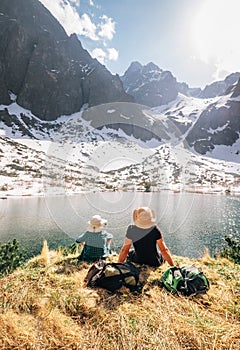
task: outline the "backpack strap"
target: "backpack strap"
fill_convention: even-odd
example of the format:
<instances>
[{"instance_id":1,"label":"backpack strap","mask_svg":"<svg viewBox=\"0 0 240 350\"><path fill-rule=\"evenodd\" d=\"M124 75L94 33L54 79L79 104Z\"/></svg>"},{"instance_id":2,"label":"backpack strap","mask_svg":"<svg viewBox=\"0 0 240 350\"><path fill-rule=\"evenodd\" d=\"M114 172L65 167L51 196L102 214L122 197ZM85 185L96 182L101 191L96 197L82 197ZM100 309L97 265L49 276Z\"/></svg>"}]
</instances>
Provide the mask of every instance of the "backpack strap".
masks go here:
<instances>
[{"instance_id":1,"label":"backpack strap","mask_svg":"<svg viewBox=\"0 0 240 350\"><path fill-rule=\"evenodd\" d=\"M130 263L106 263L105 267L104 265L104 271L107 266L113 266L120 272L121 280L124 286L129 287L129 285L127 284L125 279L130 276L135 278L136 286L138 281L138 280L135 274L134 274L130 271L125 273L121 270L120 266L125 267L127 267L129 265L134 267L135 269L135 266Z\"/></svg>"}]
</instances>

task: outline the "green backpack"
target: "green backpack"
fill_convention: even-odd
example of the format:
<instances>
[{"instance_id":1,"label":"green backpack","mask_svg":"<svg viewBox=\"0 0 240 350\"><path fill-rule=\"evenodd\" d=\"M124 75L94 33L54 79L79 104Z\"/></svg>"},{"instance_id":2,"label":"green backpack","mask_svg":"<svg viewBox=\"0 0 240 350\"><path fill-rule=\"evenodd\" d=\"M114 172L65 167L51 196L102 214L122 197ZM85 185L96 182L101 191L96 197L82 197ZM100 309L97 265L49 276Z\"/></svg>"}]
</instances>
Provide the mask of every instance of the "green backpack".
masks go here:
<instances>
[{"instance_id":1,"label":"green backpack","mask_svg":"<svg viewBox=\"0 0 240 350\"><path fill-rule=\"evenodd\" d=\"M194 294L204 294L208 291L210 286L207 278L202 271L197 268L198 267L185 265L181 267L173 266L166 270L163 274L161 278L161 282L164 287L169 291L173 293L179 292L187 296Z\"/></svg>"}]
</instances>

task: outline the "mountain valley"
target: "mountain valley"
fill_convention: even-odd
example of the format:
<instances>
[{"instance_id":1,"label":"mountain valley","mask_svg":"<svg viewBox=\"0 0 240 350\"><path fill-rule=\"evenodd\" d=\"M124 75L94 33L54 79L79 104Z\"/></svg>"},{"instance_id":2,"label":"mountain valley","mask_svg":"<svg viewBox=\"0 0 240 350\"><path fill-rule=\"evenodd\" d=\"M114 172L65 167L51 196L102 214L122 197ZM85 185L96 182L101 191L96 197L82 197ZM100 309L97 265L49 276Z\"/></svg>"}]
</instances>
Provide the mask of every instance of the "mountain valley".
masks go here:
<instances>
[{"instance_id":1,"label":"mountain valley","mask_svg":"<svg viewBox=\"0 0 240 350\"><path fill-rule=\"evenodd\" d=\"M23 6L23 0L14 0L11 7L7 0L2 0L0 6L0 138L1 143L0 190L1 196L17 195L71 194L86 191L126 190L153 191L163 190L232 193L239 193L240 169L240 73L236 72L228 76L222 81L214 82L203 89L190 87L185 83L178 82L171 72L165 71L152 62L144 66L137 62L132 62L122 77L112 74L84 49L76 35L68 36L61 25L38 0L27 0L28 6Z\"/></svg>"}]
</instances>

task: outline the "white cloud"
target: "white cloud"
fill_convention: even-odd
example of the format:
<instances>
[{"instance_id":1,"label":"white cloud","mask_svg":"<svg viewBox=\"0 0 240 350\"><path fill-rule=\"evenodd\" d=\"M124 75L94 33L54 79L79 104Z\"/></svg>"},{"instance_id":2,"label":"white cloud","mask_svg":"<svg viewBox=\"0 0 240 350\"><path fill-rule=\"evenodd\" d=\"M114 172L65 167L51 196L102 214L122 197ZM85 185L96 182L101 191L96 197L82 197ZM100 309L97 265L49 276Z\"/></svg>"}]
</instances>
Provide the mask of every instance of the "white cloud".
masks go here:
<instances>
[{"instance_id":1,"label":"white cloud","mask_svg":"<svg viewBox=\"0 0 240 350\"><path fill-rule=\"evenodd\" d=\"M104 64L105 62L105 60L107 56L106 52L103 49L99 48L95 48L91 53L92 57L97 59L100 63Z\"/></svg>"},{"instance_id":2,"label":"white cloud","mask_svg":"<svg viewBox=\"0 0 240 350\"><path fill-rule=\"evenodd\" d=\"M78 12L80 4L80 0L39 0L52 14L60 23L64 28L68 35L75 33L78 35L84 36L94 41L98 41L99 46L103 45L104 49L98 47L94 49L91 53L92 57L97 59L100 63L105 64L106 61L116 61L118 58L118 51L114 48L107 48L106 41L112 40L115 33L115 23L112 18L105 15L100 17L100 23L93 22L89 15L85 13L80 16ZM96 7L96 6L93 0L89 0L89 6Z\"/></svg>"},{"instance_id":3,"label":"white cloud","mask_svg":"<svg viewBox=\"0 0 240 350\"><path fill-rule=\"evenodd\" d=\"M113 36L115 33L115 23L112 18L108 17L105 15L104 14L101 18L102 22L99 25L100 30L98 33L99 36L105 40L105 39L110 40L112 40Z\"/></svg>"},{"instance_id":4,"label":"white cloud","mask_svg":"<svg viewBox=\"0 0 240 350\"><path fill-rule=\"evenodd\" d=\"M72 4L78 7L80 6L80 0L69 0L71 4Z\"/></svg>"},{"instance_id":5,"label":"white cloud","mask_svg":"<svg viewBox=\"0 0 240 350\"><path fill-rule=\"evenodd\" d=\"M107 49L108 53L108 59L113 61L117 61L119 55L118 51L114 48L109 48Z\"/></svg>"},{"instance_id":6,"label":"white cloud","mask_svg":"<svg viewBox=\"0 0 240 350\"><path fill-rule=\"evenodd\" d=\"M97 40L99 39L96 34L96 25L92 22L90 18L87 14L83 14L81 18L80 17L80 22L82 26L81 30L76 34L87 36L85 37L87 37L93 40Z\"/></svg>"},{"instance_id":7,"label":"white cloud","mask_svg":"<svg viewBox=\"0 0 240 350\"><path fill-rule=\"evenodd\" d=\"M60 23L66 31L68 35L75 33L79 35L83 35L93 40L97 40L99 39L96 33L97 26L91 21L90 17L86 14L79 16L76 6L79 6L79 0L70 0L70 2L62 0L56 0L52 1L46 0L40 0L43 5L47 8Z\"/></svg>"},{"instance_id":8,"label":"white cloud","mask_svg":"<svg viewBox=\"0 0 240 350\"><path fill-rule=\"evenodd\" d=\"M101 48L95 48L91 53L92 57L97 59L100 63L105 64L107 60L108 61L116 61L118 58L118 51L114 48L109 48L105 51Z\"/></svg>"}]
</instances>

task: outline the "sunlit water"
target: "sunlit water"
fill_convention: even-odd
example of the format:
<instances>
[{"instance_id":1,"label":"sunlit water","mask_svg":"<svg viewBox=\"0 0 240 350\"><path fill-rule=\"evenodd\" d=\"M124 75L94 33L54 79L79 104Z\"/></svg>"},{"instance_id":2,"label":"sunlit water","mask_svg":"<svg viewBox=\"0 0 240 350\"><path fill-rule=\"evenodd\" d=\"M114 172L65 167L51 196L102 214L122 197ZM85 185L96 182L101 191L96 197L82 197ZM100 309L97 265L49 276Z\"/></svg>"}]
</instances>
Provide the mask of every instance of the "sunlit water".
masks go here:
<instances>
[{"instance_id":1,"label":"sunlit water","mask_svg":"<svg viewBox=\"0 0 240 350\"><path fill-rule=\"evenodd\" d=\"M108 220L108 229L114 236L112 244L114 249L118 251L123 242L127 226L132 222L132 210L139 206L149 206L157 212L157 222L163 234L164 239L173 254L196 258L202 256L207 246L212 255L219 252L225 244L224 236L230 234L234 237L239 237L240 231L240 221L239 217L240 197L208 194L174 193L167 191L158 193L143 193L135 192L91 193L65 197L27 198L10 198L6 200L0 199L0 239L3 243L16 237L30 254L40 251L43 240L47 239L50 246L55 248L64 243L74 242L75 238L84 231L91 216L95 214L99 214Z\"/></svg>"}]
</instances>

